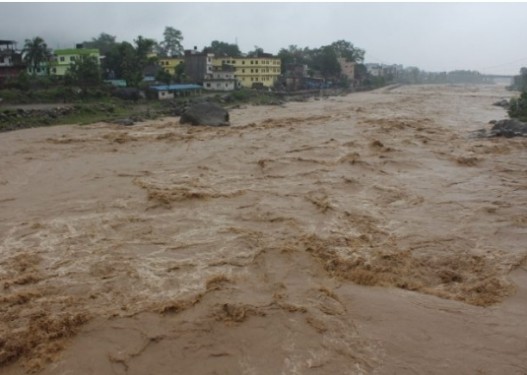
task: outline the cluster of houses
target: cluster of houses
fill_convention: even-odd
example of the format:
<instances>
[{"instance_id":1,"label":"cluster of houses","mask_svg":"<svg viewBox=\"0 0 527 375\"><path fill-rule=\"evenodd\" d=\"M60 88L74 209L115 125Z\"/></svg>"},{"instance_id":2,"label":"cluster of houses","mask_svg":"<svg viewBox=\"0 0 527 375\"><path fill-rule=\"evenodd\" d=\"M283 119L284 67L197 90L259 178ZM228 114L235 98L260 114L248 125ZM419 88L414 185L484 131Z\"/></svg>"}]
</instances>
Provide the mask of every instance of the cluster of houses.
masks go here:
<instances>
[{"instance_id":1,"label":"cluster of houses","mask_svg":"<svg viewBox=\"0 0 527 375\"><path fill-rule=\"evenodd\" d=\"M45 75L64 76L72 64L83 56L91 56L96 58L100 63L101 57L97 49L91 49L81 48L80 44L78 48L53 50L53 59L48 62L42 62L36 67L28 66L24 63L22 51L16 49L16 42L9 40L0 40L0 83L11 77L15 77L24 70L33 75L41 76Z\"/></svg>"},{"instance_id":2,"label":"cluster of houses","mask_svg":"<svg viewBox=\"0 0 527 375\"><path fill-rule=\"evenodd\" d=\"M321 77L309 72L306 65L292 64L285 67L283 75L280 58L265 53L252 57L218 57L213 54L198 51L194 46L194 50L186 50L183 57L158 57L156 66L151 66L144 70L145 80L152 82L150 89L160 99L169 99L175 96L192 94L202 90L219 91L231 91L241 87L250 88L267 89L277 86L285 90L321 89L331 84ZM8 40L0 40L0 83L11 77L15 77L25 70L30 74L41 75L64 76L72 64L84 56L93 56L100 64L104 57L100 55L99 50L85 48L78 44L76 48L54 50L51 61L42 63L36 67L26 66L23 61L22 52L16 49L16 42ZM163 85L155 84L155 76L161 68L172 75L176 74L179 64L183 64L186 80L193 84L175 84ZM374 76L380 76L392 73L397 70L398 66L385 66L373 64L366 64L369 73ZM339 62L342 73L348 77L352 85L356 84L355 77L355 64L340 57ZM122 80L111 79L106 82L115 86L126 86L126 82Z\"/></svg>"}]
</instances>

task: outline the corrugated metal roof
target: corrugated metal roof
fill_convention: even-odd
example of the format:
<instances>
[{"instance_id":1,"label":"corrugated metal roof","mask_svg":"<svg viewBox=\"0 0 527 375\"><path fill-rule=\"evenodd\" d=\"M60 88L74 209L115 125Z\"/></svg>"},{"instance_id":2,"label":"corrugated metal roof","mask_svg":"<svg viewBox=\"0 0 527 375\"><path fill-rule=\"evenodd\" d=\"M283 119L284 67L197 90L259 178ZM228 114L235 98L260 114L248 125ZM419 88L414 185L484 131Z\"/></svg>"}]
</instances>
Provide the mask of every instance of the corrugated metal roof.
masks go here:
<instances>
[{"instance_id":1,"label":"corrugated metal roof","mask_svg":"<svg viewBox=\"0 0 527 375\"><path fill-rule=\"evenodd\" d=\"M151 89L158 91L182 91L189 90L202 89L203 87L199 85L193 84L174 84L170 85L166 85L150 86L150 90Z\"/></svg>"}]
</instances>

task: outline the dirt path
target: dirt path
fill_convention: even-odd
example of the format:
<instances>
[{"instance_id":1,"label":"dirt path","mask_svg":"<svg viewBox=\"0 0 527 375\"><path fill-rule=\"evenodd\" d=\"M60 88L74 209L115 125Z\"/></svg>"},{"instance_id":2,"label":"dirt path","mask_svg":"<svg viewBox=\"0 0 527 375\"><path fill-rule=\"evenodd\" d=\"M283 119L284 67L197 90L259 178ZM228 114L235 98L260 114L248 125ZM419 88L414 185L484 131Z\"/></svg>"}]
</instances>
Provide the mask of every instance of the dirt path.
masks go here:
<instances>
[{"instance_id":1,"label":"dirt path","mask_svg":"<svg viewBox=\"0 0 527 375\"><path fill-rule=\"evenodd\" d=\"M496 86L406 86L277 107L254 107L231 112L232 127L217 129L180 126L175 119L165 119L125 128L108 124L30 129L0 135L0 280L4 288L0 302L0 362L6 375L41 369L43 374L93 373L98 374L395 374L523 374L527 372L527 259L527 140L517 139L473 139L469 133L507 115L492 103L511 94Z\"/></svg>"}]
</instances>

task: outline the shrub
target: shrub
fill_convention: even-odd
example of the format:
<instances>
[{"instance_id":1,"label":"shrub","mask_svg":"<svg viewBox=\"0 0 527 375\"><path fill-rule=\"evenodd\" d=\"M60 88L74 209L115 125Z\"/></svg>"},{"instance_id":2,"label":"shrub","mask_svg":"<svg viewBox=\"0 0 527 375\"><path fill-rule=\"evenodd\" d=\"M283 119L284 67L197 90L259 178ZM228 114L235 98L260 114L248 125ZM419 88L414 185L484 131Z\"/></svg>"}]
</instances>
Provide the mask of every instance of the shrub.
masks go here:
<instances>
[{"instance_id":1,"label":"shrub","mask_svg":"<svg viewBox=\"0 0 527 375\"><path fill-rule=\"evenodd\" d=\"M524 91L519 98L515 99L511 99L509 108L508 113L511 118L516 118L522 121L527 121L527 91Z\"/></svg>"}]
</instances>

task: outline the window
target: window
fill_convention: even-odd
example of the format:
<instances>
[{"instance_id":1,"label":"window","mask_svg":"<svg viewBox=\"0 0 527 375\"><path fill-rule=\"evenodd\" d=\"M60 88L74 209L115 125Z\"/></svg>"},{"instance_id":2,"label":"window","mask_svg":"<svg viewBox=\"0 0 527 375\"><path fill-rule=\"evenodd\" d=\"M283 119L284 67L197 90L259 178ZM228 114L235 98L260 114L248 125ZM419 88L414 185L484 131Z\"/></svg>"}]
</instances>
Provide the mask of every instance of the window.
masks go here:
<instances>
[{"instance_id":1,"label":"window","mask_svg":"<svg viewBox=\"0 0 527 375\"><path fill-rule=\"evenodd\" d=\"M258 73L258 69L254 70L257 72L255 73Z\"/></svg>"},{"instance_id":2,"label":"window","mask_svg":"<svg viewBox=\"0 0 527 375\"><path fill-rule=\"evenodd\" d=\"M245 60L242 60L242 65L245 65Z\"/></svg>"},{"instance_id":3,"label":"window","mask_svg":"<svg viewBox=\"0 0 527 375\"><path fill-rule=\"evenodd\" d=\"M65 61L65 57L63 56L61 56L60 59L61 62L64 62Z\"/></svg>"},{"instance_id":4,"label":"window","mask_svg":"<svg viewBox=\"0 0 527 375\"><path fill-rule=\"evenodd\" d=\"M210 89L211 85L210 83L206 83L206 87L209 87Z\"/></svg>"},{"instance_id":5,"label":"window","mask_svg":"<svg viewBox=\"0 0 527 375\"><path fill-rule=\"evenodd\" d=\"M70 61L75 61L75 56L70 56Z\"/></svg>"},{"instance_id":6,"label":"window","mask_svg":"<svg viewBox=\"0 0 527 375\"><path fill-rule=\"evenodd\" d=\"M56 68L52 68L52 73L56 73L56 71L57 73Z\"/></svg>"}]
</instances>

